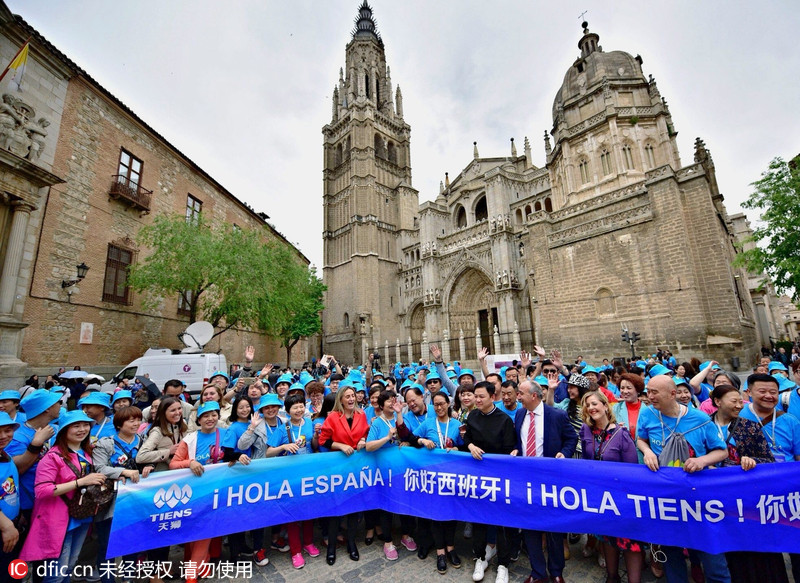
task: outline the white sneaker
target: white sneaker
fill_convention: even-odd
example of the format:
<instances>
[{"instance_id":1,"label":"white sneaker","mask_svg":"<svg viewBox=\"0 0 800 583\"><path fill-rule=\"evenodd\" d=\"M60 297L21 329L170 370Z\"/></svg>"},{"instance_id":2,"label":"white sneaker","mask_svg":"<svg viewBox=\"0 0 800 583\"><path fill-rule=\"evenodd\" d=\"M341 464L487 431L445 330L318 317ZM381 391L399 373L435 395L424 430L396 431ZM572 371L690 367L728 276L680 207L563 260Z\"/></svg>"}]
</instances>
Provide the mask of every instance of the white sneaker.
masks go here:
<instances>
[{"instance_id":1,"label":"white sneaker","mask_svg":"<svg viewBox=\"0 0 800 583\"><path fill-rule=\"evenodd\" d=\"M477 559L475 568L472 577L473 581L483 581L485 571L488 566L488 561L484 560Z\"/></svg>"},{"instance_id":2,"label":"white sneaker","mask_svg":"<svg viewBox=\"0 0 800 583\"><path fill-rule=\"evenodd\" d=\"M501 565L497 567L497 573L495 583L508 583L508 571L507 567Z\"/></svg>"},{"instance_id":3,"label":"white sneaker","mask_svg":"<svg viewBox=\"0 0 800 583\"><path fill-rule=\"evenodd\" d=\"M491 560L497 555L497 550L496 546L493 547L488 544L487 543L485 550L485 559L487 563L492 561Z\"/></svg>"}]
</instances>

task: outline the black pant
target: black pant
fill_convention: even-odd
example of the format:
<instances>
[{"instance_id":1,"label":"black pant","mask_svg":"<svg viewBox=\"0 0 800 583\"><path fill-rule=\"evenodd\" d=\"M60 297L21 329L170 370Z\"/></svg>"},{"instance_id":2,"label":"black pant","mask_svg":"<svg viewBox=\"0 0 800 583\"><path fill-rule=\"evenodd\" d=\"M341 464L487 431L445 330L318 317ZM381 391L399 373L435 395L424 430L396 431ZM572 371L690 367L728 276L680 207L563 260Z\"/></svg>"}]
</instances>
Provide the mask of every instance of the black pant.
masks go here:
<instances>
[{"instance_id":1,"label":"black pant","mask_svg":"<svg viewBox=\"0 0 800 583\"><path fill-rule=\"evenodd\" d=\"M430 529L432 534L434 545L437 550L445 549L447 547L451 547L455 545L455 539L456 521L430 521Z\"/></svg>"},{"instance_id":2,"label":"black pant","mask_svg":"<svg viewBox=\"0 0 800 583\"><path fill-rule=\"evenodd\" d=\"M473 523L473 552L480 560L485 560L485 549L487 541L487 525L483 524ZM496 549L497 551L498 565L507 567L510 563L510 557L506 531L506 527L498 526L497 531Z\"/></svg>"},{"instance_id":3,"label":"black pant","mask_svg":"<svg viewBox=\"0 0 800 583\"><path fill-rule=\"evenodd\" d=\"M339 525L342 517L330 517L328 520L328 552L335 551L339 529ZM352 513L345 516L347 525L347 541L349 547L355 547L355 533L357 526L358 513Z\"/></svg>"}]
</instances>

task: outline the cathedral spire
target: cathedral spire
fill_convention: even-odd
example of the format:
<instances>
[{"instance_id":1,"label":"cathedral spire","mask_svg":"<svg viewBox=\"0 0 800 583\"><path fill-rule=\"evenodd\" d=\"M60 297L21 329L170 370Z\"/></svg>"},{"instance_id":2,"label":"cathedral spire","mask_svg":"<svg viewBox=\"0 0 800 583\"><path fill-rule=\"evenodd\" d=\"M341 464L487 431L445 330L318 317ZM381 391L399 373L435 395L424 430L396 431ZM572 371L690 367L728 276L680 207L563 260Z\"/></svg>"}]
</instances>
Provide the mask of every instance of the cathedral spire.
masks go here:
<instances>
[{"instance_id":1,"label":"cathedral spire","mask_svg":"<svg viewBox=\"0 0 800 583\"><path fill-rule=\"evenodd\" d=\"M584 21L582 24L584 36L579 41L578 46L581 50L581 58L585 58L590 54L596 51L602 52L602 49L599 45L599 35L595 33L590 32L588 26L588 22Z\"/></svg>"},{"instance_id":2,"label":"cathedral spire","mask_svg":"<svg viewBox=\"0 0 800 583\"><path fill-rule=\"evenodd\" d=\"M478 159L479 158L479 154L476 140L474 143L473 141L473 147L474 145L473 151L474 159Z\"/></svg>"},{"instance_id":3,"label":"cathedral spire","mask_svg":"<svg viewBox=\"0 0 800 583\"><path fill-rule=\"evenodd\" d=\"M510 138L511 146L511 156L515 158L516 156L517 158L517 151L516 146L514 141L514 137Z\"/></svg>"},{"instance_id":4,"label":"cathedral spire","mask_svg":"<svg viewBox=\"0 0 800 583\"><path fill-rule=\"evenodd\" d=\"M356 17L354 22L355 26L352 32L353 38L366 38L373 37L382 47L383 43L377 29L377 24L373 15L371 6L368 4L367 0L363 0L362 4L359 8L358 16Z\"/></svg>"}]
</instances>

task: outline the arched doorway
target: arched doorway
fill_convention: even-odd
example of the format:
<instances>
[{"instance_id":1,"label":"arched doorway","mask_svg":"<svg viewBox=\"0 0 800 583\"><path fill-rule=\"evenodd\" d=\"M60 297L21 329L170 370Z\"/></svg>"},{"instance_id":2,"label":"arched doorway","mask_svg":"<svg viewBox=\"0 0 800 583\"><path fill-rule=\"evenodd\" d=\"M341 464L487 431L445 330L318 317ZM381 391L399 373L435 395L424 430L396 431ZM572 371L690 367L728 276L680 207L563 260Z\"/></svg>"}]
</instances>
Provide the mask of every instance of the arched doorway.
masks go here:
<instances>
[{"instance_id":1,"label":"arched doorway","mask_svg":"<svg viewBox=\"0 0 800 583\"><path fill-rule=\"evenodd\" d=\"M451 337L455 337L459 330L463 330L466 338L474 338L476 329L480 329L482 345L494 352L492 335L493 327L497 322L497 306L494 295L494 288L492 283L486 275L476 268L468 268L458 276L451 289L448 301L449 323ZM468 355L460 355L462 360L474 358L474 347L467 349Z\"/></svg>"}]
</instances>

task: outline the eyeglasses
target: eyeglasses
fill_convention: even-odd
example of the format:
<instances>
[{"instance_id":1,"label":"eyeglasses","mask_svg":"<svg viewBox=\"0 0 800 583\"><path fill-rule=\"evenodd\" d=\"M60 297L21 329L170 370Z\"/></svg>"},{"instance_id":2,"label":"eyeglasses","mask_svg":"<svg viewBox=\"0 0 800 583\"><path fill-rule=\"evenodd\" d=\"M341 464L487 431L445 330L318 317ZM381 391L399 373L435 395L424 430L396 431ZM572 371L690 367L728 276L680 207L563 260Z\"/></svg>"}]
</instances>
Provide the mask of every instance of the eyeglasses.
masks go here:
<instances>
[{"instance_id":1,"label":"eyeglasses","mask_svg":"<svg viewBox=\"0 0 800 583\"><path fill-rule=\"evenodd\" d=\"M556 373L559 372L555 369L543 369L543 373L546 374L552 373Z\"/></svg>"}]
</instances>

